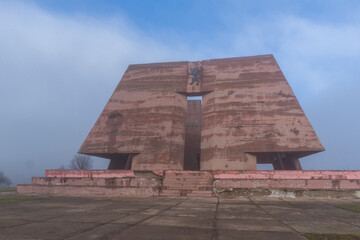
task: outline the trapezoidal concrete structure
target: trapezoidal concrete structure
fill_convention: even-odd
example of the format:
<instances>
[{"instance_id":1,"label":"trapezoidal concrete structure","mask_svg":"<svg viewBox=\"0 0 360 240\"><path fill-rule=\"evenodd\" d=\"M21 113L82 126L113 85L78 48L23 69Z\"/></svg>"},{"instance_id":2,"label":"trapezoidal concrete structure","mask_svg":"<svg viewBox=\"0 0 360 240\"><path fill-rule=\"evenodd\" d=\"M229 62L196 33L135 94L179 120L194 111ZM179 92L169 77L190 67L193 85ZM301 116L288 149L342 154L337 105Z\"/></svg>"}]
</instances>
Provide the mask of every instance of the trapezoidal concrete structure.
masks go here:
<instances>
[{"instance_id":1,"label":"trapezoidal concrete structure","mask_svg":"<svg viewBox=\"0 0 360 240\"><path fill-rule=\"evenodd\" d=\"M256 170L257 163L272 163L275 170L301 170L299 158L325 150L324 149L272 54L259 56L207 60L196 62L174 62L130 65L80 149L79 153L111 159L108 169L125 169L150 171L159 170ZM188 100L188 96L200 96L202 101Z\"/></svg>"}]
</instances>

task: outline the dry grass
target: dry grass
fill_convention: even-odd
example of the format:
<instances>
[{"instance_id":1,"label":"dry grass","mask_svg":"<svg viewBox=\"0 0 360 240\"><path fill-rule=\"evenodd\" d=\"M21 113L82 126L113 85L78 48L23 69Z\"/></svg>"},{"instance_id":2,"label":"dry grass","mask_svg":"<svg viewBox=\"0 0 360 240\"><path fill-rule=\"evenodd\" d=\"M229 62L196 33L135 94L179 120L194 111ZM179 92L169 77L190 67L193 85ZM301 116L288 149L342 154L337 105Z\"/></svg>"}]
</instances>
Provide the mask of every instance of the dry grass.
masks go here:
<instances>
[{"instance_id":1,"label":"dry grass","mask_svg":"<svg viewBox=\"0 0 360 240\"><path fill-rule=\"evenodd\" d=\"M0 196L0 203L1 203L17 202L22 201L28 200L35 199L30 197L16 196Z\"/></svg>"},{"instance_id":2,"label":"dry grass","mask_svg":"<svg viewBox=\"0 0 360 240\"><path fill-rule=\"evenodd\" d=\"M310 233L306 233L308 234L304 234L304 238L305 237L310 240L360 240L360 235L344 234L322 234Z\"/></svg>"},{"instance_id":3,"label":"dry grass","mask_svg":"<svg viewBox=\"0 0 360 240\"><path fill-rule=\"evenodd\" d=\"M0 192L15 192L16 191L16 187L8 187L4 188L0 188Z\"/></svg>"},{"instance_id":4,"label":"dry grass","mask_svg":"<svg viewBox=\"0 0 360 240\"><path fill-rule=\"evenodd\" d=\"M348 210L355 212L360 213L360 204L358 205L339 205L336 207Z\"/></svg>"}]
</instances>

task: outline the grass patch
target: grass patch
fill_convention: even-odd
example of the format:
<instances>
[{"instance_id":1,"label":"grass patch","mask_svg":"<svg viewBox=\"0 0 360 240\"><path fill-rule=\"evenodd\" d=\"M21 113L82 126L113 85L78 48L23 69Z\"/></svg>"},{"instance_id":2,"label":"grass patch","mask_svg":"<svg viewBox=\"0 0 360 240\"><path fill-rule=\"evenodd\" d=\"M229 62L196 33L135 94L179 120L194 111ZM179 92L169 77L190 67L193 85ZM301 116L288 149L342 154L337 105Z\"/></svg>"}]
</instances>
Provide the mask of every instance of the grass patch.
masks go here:
<instances>
[{"instance_id":1,"label":"grass patch","mask_svg":"<svg viewBox=\"0 0 360 240\"><path fill-rule=\"evenodd\" d=\"M336 207L348 210L355 212L360 213L360 205L337 205Z\"/></svg>"},{"instance_id":2,"label":"grass patch","mask_svg":"<svg viewBox=\"0 0 360 240\"><path fill-rule=\"evenodd\" d=\"M8 187L4 188L0 188L0 192L15 192L16 191L16 187Z\"/></svg>"},{"instance_id":3,"label":"grass patch","mask_svg":"<svg viewBox=\"0 0 360 240\"><path fill-rule=\"evenodd\" d=\"M0 203L4 203L15 202L23 201L33 199L33 198L24 197L10 196L0 196Z\"/></svg>"},{"instance_id":4,"label":"grass patch","mask_svg":"<svg viewBox=\"0 0 360 240\"><path fill-rule=\"evenodd\" d=\"M360 240L360 235L346 234L322 234L310 233L306 233L308 234L304 234L303 236L310 240Z\"/></svg>"}]
</instances>

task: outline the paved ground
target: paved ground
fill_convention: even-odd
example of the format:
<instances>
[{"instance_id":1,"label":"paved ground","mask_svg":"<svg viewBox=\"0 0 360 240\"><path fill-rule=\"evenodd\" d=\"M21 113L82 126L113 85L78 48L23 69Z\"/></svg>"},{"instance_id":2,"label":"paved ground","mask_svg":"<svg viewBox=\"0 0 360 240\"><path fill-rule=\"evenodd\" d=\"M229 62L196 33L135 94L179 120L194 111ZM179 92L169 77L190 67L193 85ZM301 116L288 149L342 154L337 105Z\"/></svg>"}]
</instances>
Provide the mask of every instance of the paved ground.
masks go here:
<instances>
[{"instance_id":1,"label":"paved ground","mask_svg":"<svg viewBox=\"0 0 360 240\"><path fill-rule=\"evenodd\" d=\"M0 239L134 239L138 240L147 239L244 239L248 240L255 239L306 239L300 236L304 233L325 233L360 234L360 213L338 208L337 205L360 206L360 200L309 200L265 198L220 199L182 198L133 198L125 197L108 199L108 198L64 197L54 196L27 196L19 202L19 195L12 193L0 193Z\"/></svg>"}]
</instances>

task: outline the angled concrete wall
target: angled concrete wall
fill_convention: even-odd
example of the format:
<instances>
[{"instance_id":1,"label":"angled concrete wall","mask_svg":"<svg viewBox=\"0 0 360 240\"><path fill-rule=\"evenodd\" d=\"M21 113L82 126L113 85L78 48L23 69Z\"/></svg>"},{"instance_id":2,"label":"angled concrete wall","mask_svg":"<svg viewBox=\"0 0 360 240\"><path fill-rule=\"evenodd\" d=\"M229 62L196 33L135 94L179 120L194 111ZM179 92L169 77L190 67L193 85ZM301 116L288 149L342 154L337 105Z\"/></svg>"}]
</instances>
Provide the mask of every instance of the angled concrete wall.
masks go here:
<instances>
[{"instance_id":1,"label":"angled concrete wall","mask_svg":"<svg viewBox=\"0 0 360 240\"><path fill-rule=\"evenodd\" d=\"M123 162L111 166L125 166L129 155L132 157L131 170L182 170L184 166L185 135L187 104L186 96L203 95L201 130L201 147L200 170L256 170L256 163L266 163L281 155L279 169L293 168L302 169L297 158L325 150L305 115L288 83L272 55L208 60L198 62L177 62L130 65L100 116L78 152Z\"/></svg>"}]
</instances>

